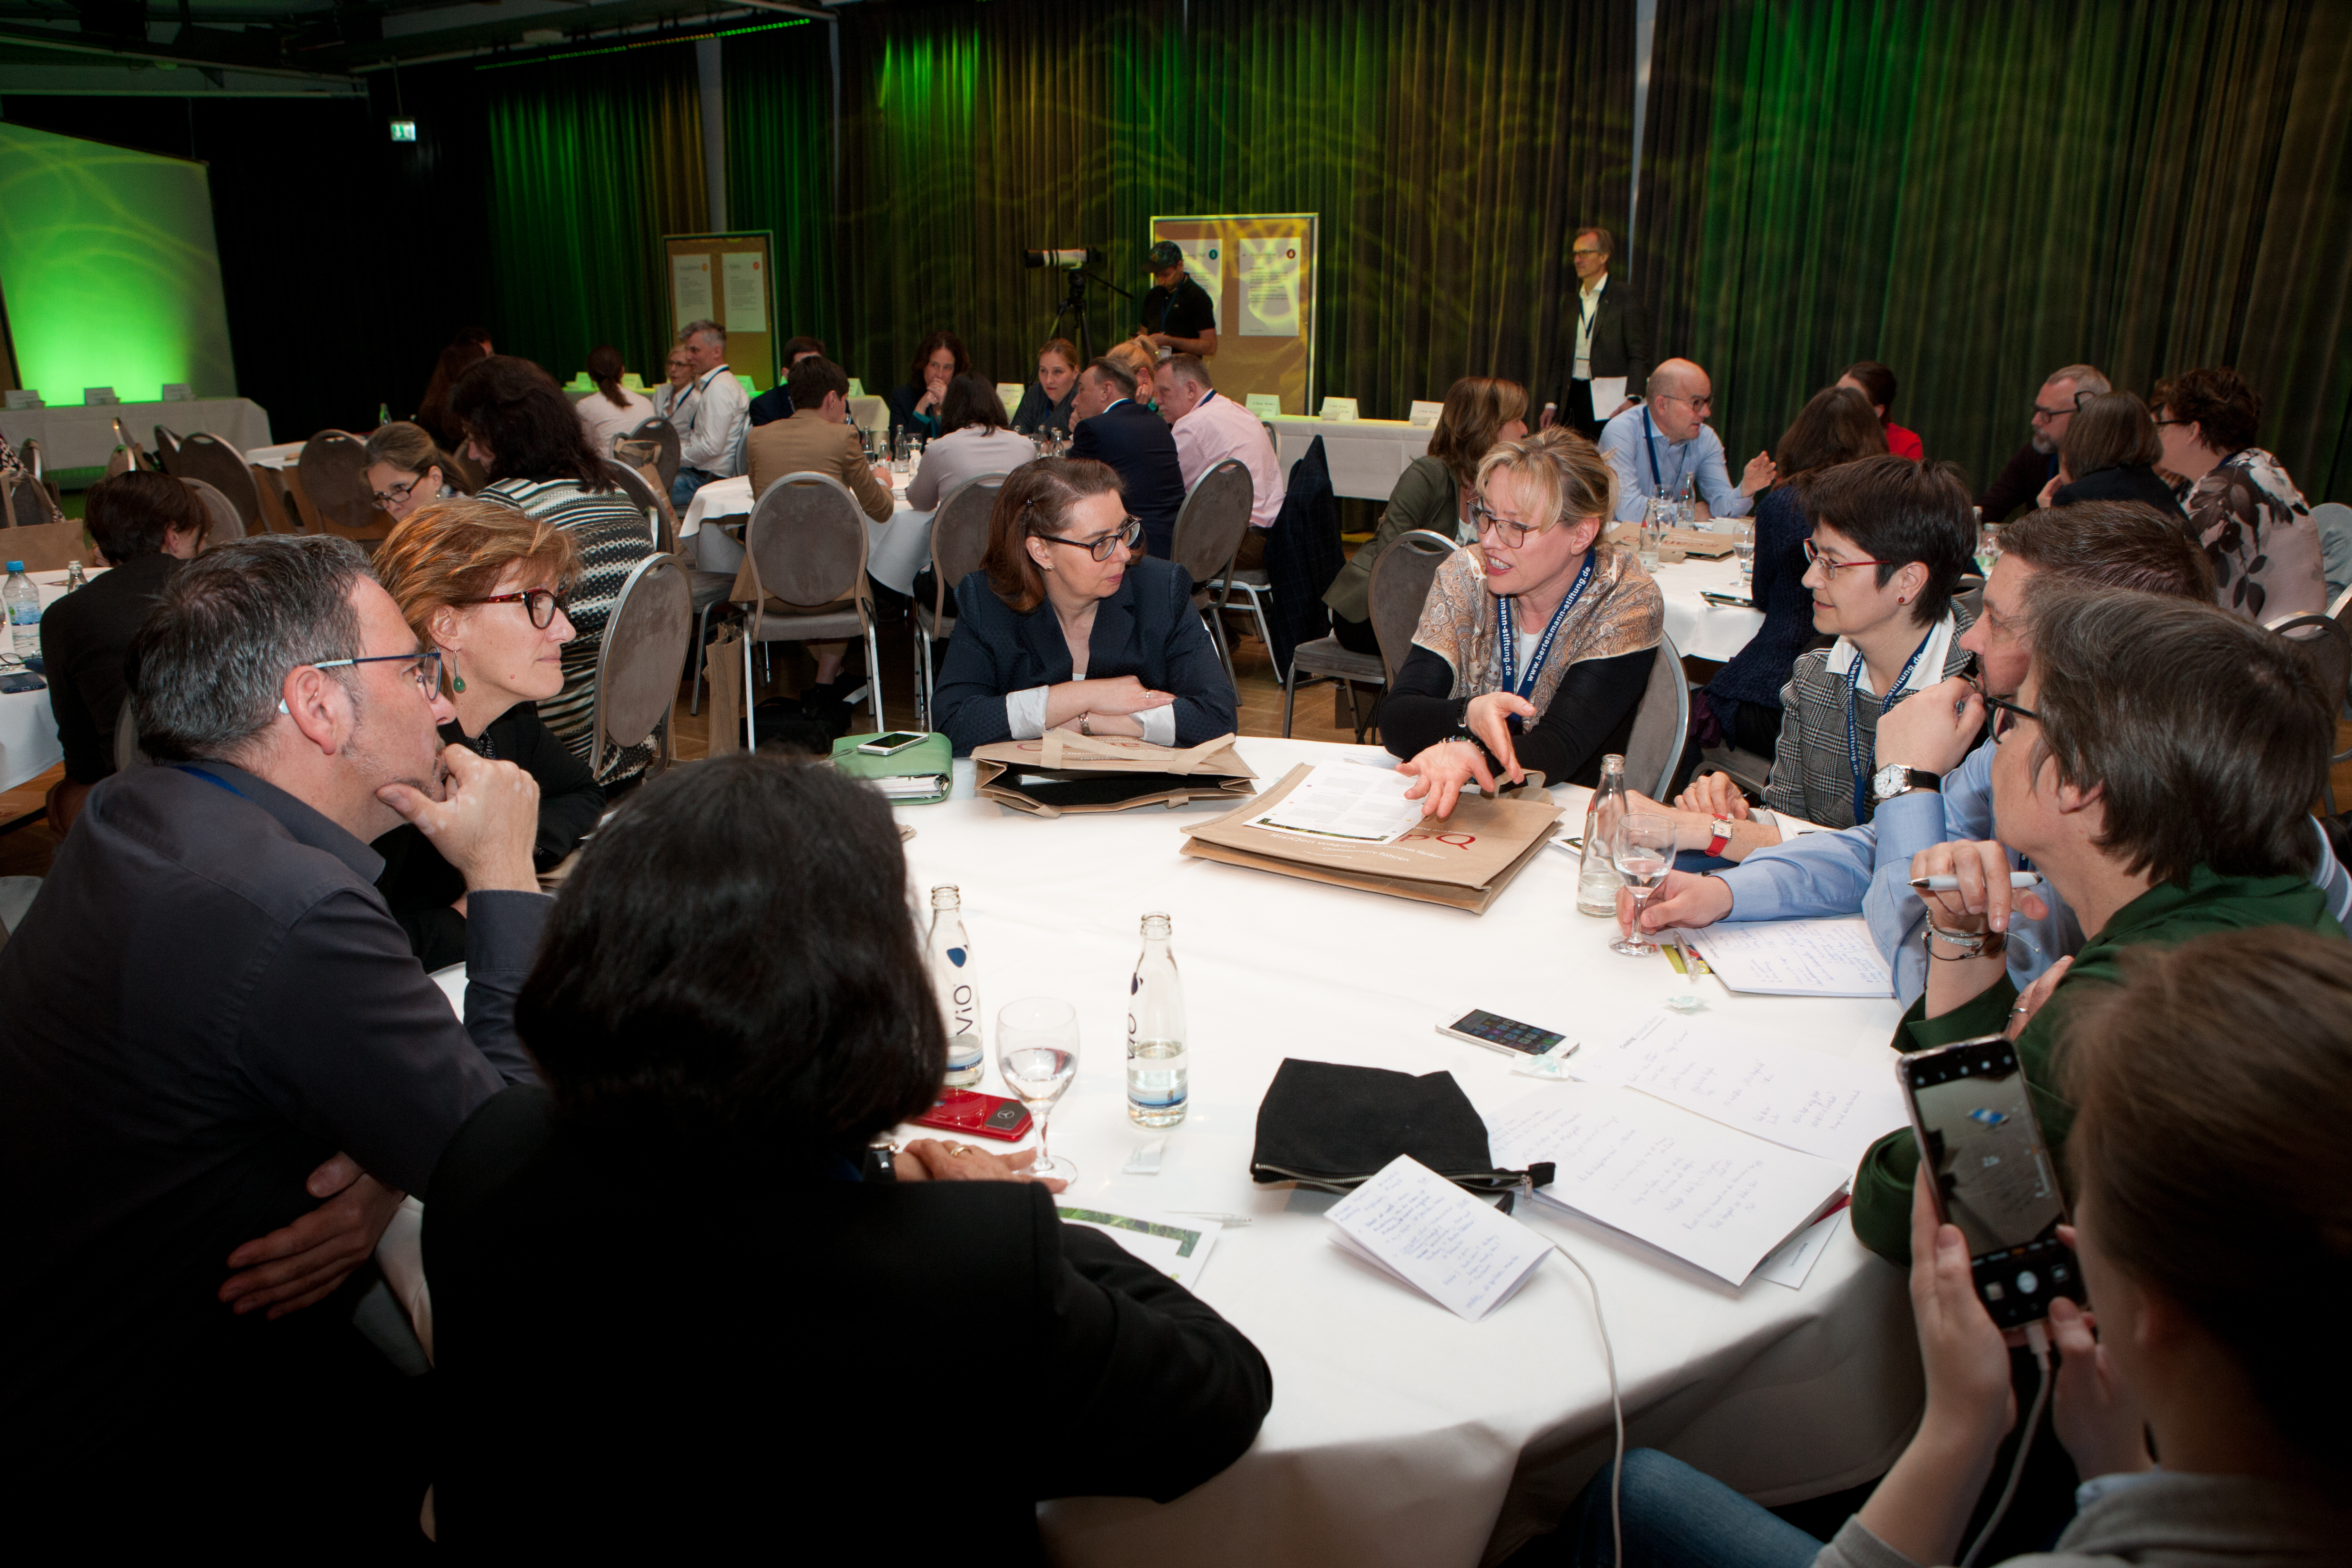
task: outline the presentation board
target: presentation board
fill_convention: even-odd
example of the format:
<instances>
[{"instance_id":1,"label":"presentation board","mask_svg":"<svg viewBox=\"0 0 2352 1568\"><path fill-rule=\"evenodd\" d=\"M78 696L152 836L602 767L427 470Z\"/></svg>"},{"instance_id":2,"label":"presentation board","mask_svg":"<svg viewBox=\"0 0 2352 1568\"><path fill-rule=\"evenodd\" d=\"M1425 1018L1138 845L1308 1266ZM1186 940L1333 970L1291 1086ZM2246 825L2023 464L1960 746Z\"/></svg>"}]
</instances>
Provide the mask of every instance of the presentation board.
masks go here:
<instances>
[{"instance_id":1,"label":"presentation board","mask_svg":"<svg viewBox=\"0 0 2352 1568\"><path fill-rule=\"evenodd\" d=\"M198 398L235 396L236 389L205 164L9 124L0 124L0 301L5 301L18 386L37 389L50 405L81 404L85 387L110 387L125 402L158 400L165 384L184 384Z\"/></svg>"},{"instance_id":2,"label":"presentation board","mask_svg":"<svg viewBox=\"0 0 2352 1568\"><path fill-rule=\"evenodd\" d=\"M1285 415L1313 413L1318 215L1307 213L1157 216L1150 219L1150 239L1173 241L1184 251L1186 269L1214 300L1219 350L1208 365L1218 392L1244 403L1251 394L1276 395Z\"/></svg>"},{"instance_id":3,"label":"presentation board","mask_svg":"<svg viewBox=\"0 0 2352 1568\"><path fill-rule=\"evenodd\" d=\"M772 264L772 238L771 231L740 231L718 234L663 236L663 272L667 283L671 333L698 320L713 320L726 330L728 363L736 373L751 377L760 392L775 385L778 372L777 301Z\"/></svg>"}]
</instances>

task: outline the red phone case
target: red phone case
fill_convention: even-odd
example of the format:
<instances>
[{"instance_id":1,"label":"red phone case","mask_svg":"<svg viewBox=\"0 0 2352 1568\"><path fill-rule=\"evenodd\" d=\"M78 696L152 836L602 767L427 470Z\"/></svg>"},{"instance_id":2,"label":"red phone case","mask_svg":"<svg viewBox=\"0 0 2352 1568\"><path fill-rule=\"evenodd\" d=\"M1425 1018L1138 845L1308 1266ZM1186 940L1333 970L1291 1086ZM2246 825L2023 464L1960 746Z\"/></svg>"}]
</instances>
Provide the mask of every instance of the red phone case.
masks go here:
<instances>
[{"instance_id":1,"label":"red phone case","mask_svg":"<svg viewBox=\"0 0 2352 1568\"><path fill-rule=\"evenodd\" d=\"M927 1112L914 1119L917 1124L960 1134L1018 1142L1030 1131L1032 1120L1024 1105L1005 1097L959 1089L946 1089Z\"/></svg>"}]
</instances>

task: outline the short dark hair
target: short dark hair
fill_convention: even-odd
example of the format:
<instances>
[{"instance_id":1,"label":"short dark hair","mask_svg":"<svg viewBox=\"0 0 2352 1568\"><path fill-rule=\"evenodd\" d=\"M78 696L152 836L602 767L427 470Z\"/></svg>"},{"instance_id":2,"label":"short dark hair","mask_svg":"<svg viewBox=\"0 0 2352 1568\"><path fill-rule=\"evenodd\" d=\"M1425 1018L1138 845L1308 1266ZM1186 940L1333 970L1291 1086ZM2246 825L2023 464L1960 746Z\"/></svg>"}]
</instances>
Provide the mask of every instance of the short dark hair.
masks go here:
<instances>
[{"instance_id":1,"label":"short dark hair","mask_svg":"<svg viewBox=\"0 0 2352 1568\"><path fill-rule=\"evenodd\" d=\"M1924 464L1887 453L1842 464L1808 475L1799 487L1799 499L1809 517L1847 537L1869 558L1878 560L1877 581L1883 587L1902 565L1916 562L1927 567L1927 581L1914 607L1918 623L1930 626L1944 616L1959 576L1973 569L1974 521L1971 498L1957 469L1948 464Z\"/></svg>"},{"instance_id":2,"label":"short dark hair","mask_svg":"<svg viewBox=\"0 0 2352 1568\"><path fill-rule=\"evenodd\" d=\"M932 1103L946 1068L945 1037L908 906L905 859L891 810L877 789L824 766L769 753L729 755L673 771L646 784L591 839L554 902L534 965L517 999L515 1020L565 1121L595 1133L628 1136L650 1130L774 1161L804 1162L812 1150L846 1153Z\"/></svg>"},{"instance_id":3,"label":"short dark hair","mask_svg":"<svg viewBox=\"0 0 2352 1568\"><path fill-rule=\"evenodd\" d=\"M478 362L460 376L450 397L450 415L490 452L488 472L491 479L571 480L593 492L617 489L603 458L596 453L573 406L549 374L532 362L509 355L492 355Z\"/></svg>"},{"instance_id":4,"label":"short dark hair","mask_svg":"<svg viewBox=\"0 0 2352 1568\"><path fill-rule=\"evenodd\" d=\"M170 529L193 530L200 542L208 534L212 517L195 493L177 479L149 470L131 469L100 481L86 492L85 526L109 561L117 564L163 552Z\"/></svg>"},{"instance_id":5,"label":"short dark hair","mask_svg":"<svg viewBox=\"0 0 2352 1568\"><path fill-rule=\"evenodd\" d=\"M2158 430L2147 408L2136 393L2112 392L2077 398L2075 410L2061 443L2062 460L2069 476L2075 479L2105 469L2153 464L2161 459L2162 450Z\"/></svg>"},{"instance_id":6,"label":"short dark hair","mask_svg":"<svg viewBox=\"0 0 2352 1568\"><path fill-rule=\"evenodd\" d=\"M941 403L940 422L942 435L969 426L978 426L984 430L1010 429L1010 424L994 384L977 374L964 373L952 377Z\"/></svg>"},{"instance_id":7,"label":"short dark hair","mask_svg":"<svg viewBox=\"0 0 2352 1568\"><path fill-rule=\"evenodd\" d=\"M2255 444L2263 400L2233 367L2195 369L2158 384L2151 403L2174 419L2200 425L2204 444L2226 455Z\"/></svg>"},{"instance_id":8,"label":"short dark hair","mask_svg":"<svg viewBox=\"0 0 2352 1568\"><path fill-rule=\"evenodd\" d=\"M1096 373L1118 387L1121 396L1132 398L1138 384L1134 373L1118 361L1107 357L1097 357L1085 369Z\"/></svg>"},{"instance_id":9,"label":"short dark hair","mask_svg":"<svg viewBox=\"0 0 2352 1568\"><path fill-rule=\"evenodd\" d=\"M1613 237L1608 229L1595 226L1588 226L1576 231L1571 237L1571 246L1575 239L1589 234L1596 238L1598 248L1604 257L1613 256Z\"/></svg>"},{"instance_id":10,"label":"short dark hair","mask_svg":"<svg viewBox=\"0 0 2352 1568\"><path fill-rule=\"evenodd\" d=\"M1832 386L1813 394L1781 437L1773 455L1780 483L1791 482L1810 473L1889 451L1882 425L1864 395L1851 388Z\"/></svg>"},{"instance_id":11,"label":"short dark hair","mask_svg":"<svg viewBox=\"0 0 2352 1568\"><path fill-rule=\"evenodd\" d=\"M629 406L620 384L625 369L623 358L617 348L604 343L591 350L586 362L588 378L596 384L601 394L615 406L625 409Z\"/></svg>"},{"instance_id":12,"label":"short dark hair","mask_svg":"<svg viewBox=\"0 0 2352 1568\"><path fill-rule=\"evenodd\" d=\"M2040 724L2034 761L2054 759L2062 784L2100 792L2105 818L2096 847L2132 873L2178 887L2200 865L2226 878L2308 874L2314 846L2309 807L2324 786L2340 694L2325 695L2311 660L2285 639L2211 603L2072 584L2052 574L2037 574L2025 590Z\"/></svg>"},{"instance_id":13,"label":"short dark hair","mask_svg":"<svg viewBox=\"0 0 2352 1568\"><path fill-rule=\"evenodd\" d=\"M918 388L924 384L929 361L938 349L946 348L954 361L951 375L963 374L971 368L970 358L960 338L951 331L940 329L927 334L919 346L911 363L908 384Z\"/></svg>"},{"instance_id":14,"label":"short dark hair","mask_svg":"<svg viewBox=\"0 0 2352 1568\"><path fill-rule=\"evenodd\" d=\"M2092 989L2067 1018L2060 1060L2062 1090L2078 1110L2065 1149L2075 1193L2092 1200L2097 1247L2123 1274L2179 1307L2210 1334L2246 1377L2253 1401L2289 1446L2340 1468L2352 1450L2338 1396L2352 1375L2352 1345L2340 1331L2341 1303L2352 1289L2352 1144L2342 1136L2342 1109L2352 1098L2352 943L2306 930L2271 926L2204 934L2170 950L2143 945L2124 949L2122 984Z\"/></svg>"},{"instance_id":15,"label":"short dark hair","mask_svg":"<svg viewBox=\"0 0 2352 1568\"><path fill-rule=\"evenodd\" d=\"M2215 579L2211 562L2174 517L2143 502L2097 500L2031 510L2000 529L2000 551L2037 569L2084 585L2123 589L2207 603L2215 600Z\"/></svg>"},{"instance_id":16,"label":"short dark hair","mask_svg":"<svg viewBox=\"0 0 2352 1568\"><path fill-rule=\"evenodd\" d=\"M1045 599L1043 578L1025 548L1025 539L1063 533L1072 509L1081 500L1102 493L1124 494L1123 483L1116 470L1096 459L1040 458L1014 468L999 491L991 514L989 544L983 562L992 591L1016 613L1027 614Z\"/></svg>"},{"instance_id":17,"label":"short dark hair","mask_svg":"<svg viewBox=\"0 0 2352 1568\"><path fill-rule=\"evenodd\" d=\"M797 335L786 340L781 353L788 369L800 354L825 355L826 350L821 340L807 335Z\"/></svg>"},{"instance_id":18,"label":"short dark hair","mask_svg":"<svg viewBox=\"0 0 2352 1568\"><path fill-rule=\"evenodd\" d=\"M795 411L818 409L827 394L847 397L850 380L842 368L820 355L802 360L791 365L787 372L786 385Z\"/></svg>"},{"instance_id":19,"label":"short dark hair","mask_svg":"<svg viewBox=\"0 0 2352 1568\"><path fill-rule=\"evenodd\" d=\"M1880 362L1862 361L1849 366L1841 374L1841 379L1851 379L1860 387L1868 403L1887 412L1882 417L1885 422L1891 422L1891 412L1898 384L1891 369Z\"/></svg>"},{"instance_id":20,"label":"short dark hair","mask_svg":"<svg viewBox=\"0 0 2352 1568\"><path fill-rule=\"evenodd\" d=\"M230 759L274 721L287 675L300 666L358 657L362 651L360 616L350 601L356 582L372 574L366 558L352 542L323 534L247 538L204 553L175 572L130 645L125 660L141 749L160 762ZM326 672L352 689L350 666Z\"/></svg>"}]
</instances>

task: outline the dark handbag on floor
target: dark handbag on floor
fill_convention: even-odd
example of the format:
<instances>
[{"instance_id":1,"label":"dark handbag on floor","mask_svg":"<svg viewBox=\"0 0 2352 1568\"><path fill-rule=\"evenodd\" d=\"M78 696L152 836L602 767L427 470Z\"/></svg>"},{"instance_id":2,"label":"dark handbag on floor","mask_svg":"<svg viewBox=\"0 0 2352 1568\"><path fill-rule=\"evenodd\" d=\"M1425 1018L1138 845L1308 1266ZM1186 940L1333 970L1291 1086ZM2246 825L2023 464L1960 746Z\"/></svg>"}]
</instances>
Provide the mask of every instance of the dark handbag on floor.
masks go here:
<instances>
[{"instance_id":1,"label":"dark handbag on floor","mask_svg":"<svg viewBox=\"0 0 2352 1568\"><path fill-rule=\"evenodd\" d=\"M1450 1072L1439 1071L1417 1077L1385 1069L1286 1058L1260 1105L1251 1171L1258 1184L1295 1182L1301 1186L1338 1193L1349 1193L1401 1155L1407 1155L1467 1191L1488 1194L1515 1193L1531 1177L1536 1186L1549 1185L1554 1175L1549 1163L1517 1172L1495 1168L1486 1126Z\"/></svg>"}]
</instances>

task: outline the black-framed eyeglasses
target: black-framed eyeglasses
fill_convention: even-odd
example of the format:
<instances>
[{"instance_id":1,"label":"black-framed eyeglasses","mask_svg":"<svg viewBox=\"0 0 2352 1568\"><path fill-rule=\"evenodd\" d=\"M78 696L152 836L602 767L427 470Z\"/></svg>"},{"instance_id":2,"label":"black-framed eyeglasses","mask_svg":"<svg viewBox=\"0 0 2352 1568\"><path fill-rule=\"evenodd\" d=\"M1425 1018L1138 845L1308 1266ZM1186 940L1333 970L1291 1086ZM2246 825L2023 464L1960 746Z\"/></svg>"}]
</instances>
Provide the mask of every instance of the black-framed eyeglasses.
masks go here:
<instances>
[{"instance_id":1,"label":"black-framed eyeglasses","mask_svg":"<svg viewBox=\"0 0 2352 1568\"><path fill-rule=\"evenodd\" d=\"M425 651L322 660L300 667L323 670L344 667L355 667L372 663L404 661L412 667L404 672L410 677L428 701L437 699L441 692L442 655L438 649ZM278 707L280 713L289 712L287 704L282 698Z\"/></svg>"},{"instance_id":2,"label":"black-framed eyeglasses","mask_svg":"<svg viewBox=\"0 0 2352 1568\"><path fill-rule=\"evenodd\" d=\"M1143 525L1139 519L1128 515L1117 530L1091 540L1073 539L1054 535L1039 535L1047 542L1087 549L1096 562L1108 562L1118 548L1124 546L1131 551L1140 544L1144 535Z\"/></svg>"},{"instance_id":3,"label":"black-framed eyeglasses","mask_svg":"<svg viewBox=\"0 0 2352 1568\"><path fill-rule=\"evenodd\" d=\"M1994 741L1998 743L2013 730L2017 720L2023 719L2040 722L2039 714L2008 700L1989 697L1986 703L1993 711L1991 730Z\"/></svg>"},{"instance_id":4,"label":"black-framed eyeglasses","mask_svg":"<svg viewBox=\"0 0 2352 1568\"><path fill-rule=\"evenodd\" d=\"M2196 423L2194 421L2163 417L2157 417L2153 422L2158 428L2171 426L2188 426Z\"/></svg>"},{"instance_id":5,"label":"black-framed eyeglasses","mask_svg":"<svg viewBox=\"0 0 2352 1568\"><path fill-rule=\"evenodd\" d=\"M385 489L372 492L372 499L381 507L387 509L406 500L416 486L423 482L425 476L420 474L403 484L394 485Z\"/></svg>"},{"instance_id":6,"label":"black-framed eyeglasses","mask_svg":"<svg viewBox=\"0 0 2352 1568\"><path fill-rule=\"evenodd\" d=\"M1549 522L1524 523L1501 518L1480 499L1473 499L1470 504L1470 517L1475 535L1481 539L1492 529L1505 545L1515 549L1523 547L1528 538L1551 526Z\"/></svg>"},{"instance_id":7,"label":"black-framed eyeglasses","mask_svg":"<svg viewBox=\"0 0 2352 1568\"><path fill-rule=\"evenodd\" d=\"M2036 419L2056 419L2080 410L2084 401L2098 395L2087 389L2078 389L2068 405L2057 408L2046 408L2037 403L2034 406L2033 414Z\"/></svg>"},{"instance_id":8,"label":"black-framed eyeglasses","mask_svg":"<svg viewBox=\"0 0 2352 1568\"><path fill-rule=\"evenodd\" d=\"M1668 401L1682 401L1689 404L1694 409L1711 411L1712 404L1711 395L1696 396L1685 396L1679 395L1657 395Z\"/></svg>"},{"instance_id":9,"label":"black-framed eyeglasses","mask_svg":"<svg viewBox=\"0 0 2352 1568\"><path fill-rule=\"evenodd\" d=\"M558 610L568 610L562 599L551 590L534 589L524 591L452 602L457 605L469 605L524 603L532 627L542 630L550 626Z\"/></svg>"}]
</instances>

